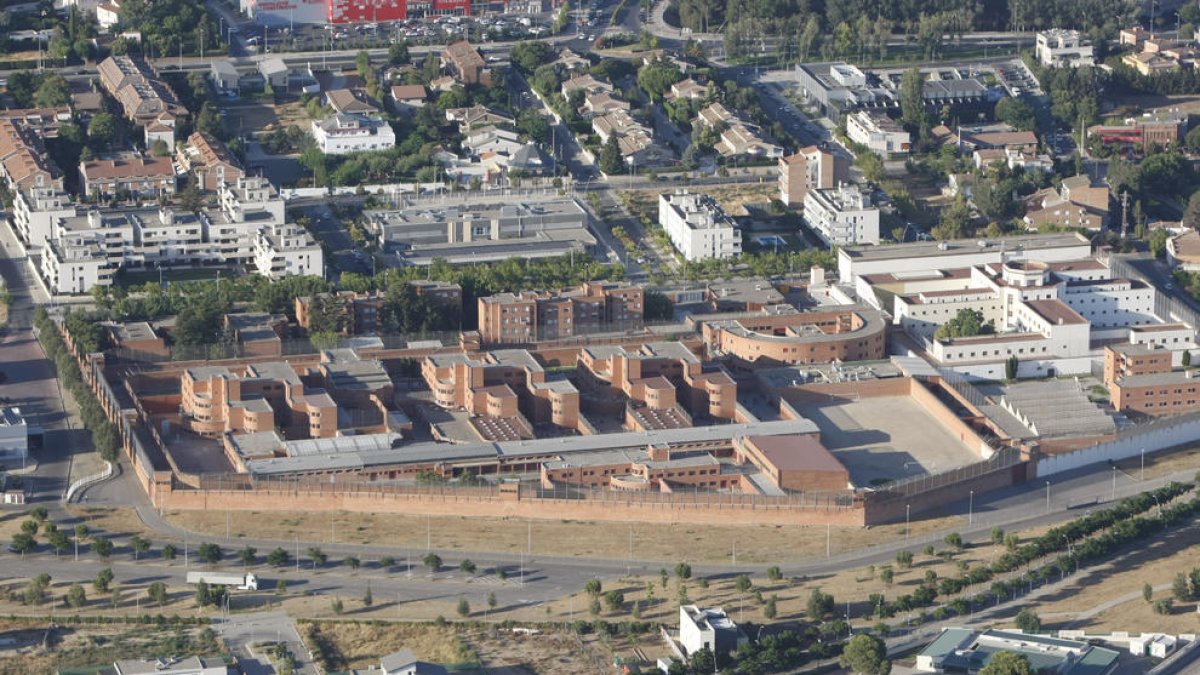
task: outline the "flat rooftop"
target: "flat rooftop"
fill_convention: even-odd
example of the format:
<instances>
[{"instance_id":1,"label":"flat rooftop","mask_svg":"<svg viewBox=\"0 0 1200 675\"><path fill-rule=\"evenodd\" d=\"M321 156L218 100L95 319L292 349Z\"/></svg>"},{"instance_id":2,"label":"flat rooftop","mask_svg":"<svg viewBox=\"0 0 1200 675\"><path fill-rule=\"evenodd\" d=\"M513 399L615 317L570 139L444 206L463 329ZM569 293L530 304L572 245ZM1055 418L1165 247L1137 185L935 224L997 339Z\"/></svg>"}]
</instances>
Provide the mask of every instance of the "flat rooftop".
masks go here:
<instances>
[{"instance_id":1,"label":"flat rooftop","mask_svg":"<svg viewBox=\"0 0 1200 675\"><path fill-rule=\"evenodd\" d=\"M997 252L1015 253L1019 251L1041 250L1064 247L1081 246L1091 247L1087 239L1076 233L1054 233L1050 234L1019 235L996 240L985 240L986 246L980 246L976 240L959 240L943 242L916 242L875 246L853 246L840 248L840 253L853 259L868 260L885 260L924 257L965 255L974 253Z\"/></svg>"}]
</instances>

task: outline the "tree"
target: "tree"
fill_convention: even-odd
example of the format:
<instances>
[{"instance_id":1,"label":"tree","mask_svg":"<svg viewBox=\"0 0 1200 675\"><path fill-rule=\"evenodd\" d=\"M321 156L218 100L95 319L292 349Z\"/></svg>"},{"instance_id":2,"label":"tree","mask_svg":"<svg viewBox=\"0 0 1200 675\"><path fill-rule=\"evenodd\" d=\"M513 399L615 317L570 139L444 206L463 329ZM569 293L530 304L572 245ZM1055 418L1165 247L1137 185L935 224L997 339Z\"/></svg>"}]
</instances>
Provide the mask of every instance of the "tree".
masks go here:
<instances>
[{"instance_id":1,"label":"tree","mask_svg":"<svg viewBox=\"0 0 1200 675\"><path fill-rule=\"evenodd\" d=\"M935 237L941 240L961 239L968 235L967 228L970 221L970 208L964 196L960 193L953 203L941 211L941 223L933 228L932 232Z\"/></svg>"},{"instance_id":2,"label":"tree","mask_svg":"<svg viewBox=\"0 0 1200 675\"><path fill-rule=\"evenodd\" d=\"M130 538L130 545L136 560L138 559L139 555L149 551L151 547L151 542L147 539L136 535Z\"/></svg>"},{"instance_id":3,"label":"tree","mask_svg":"<svg viewBox=\"0 0 1200 675\"><path fill-rule=\"evenodd\" d=\"M692 569L688 563L684 562L679 562L675 567L675 574L677 578L683 580L691 578L692 574Z\"/></svg>"},{"instance_id":4,"label":"tree","mask_svg":"<svg viewBox=\"0 0 1200 675\"><path fill-rule=\"evenodd\" d=\"M525 74L532 74L540 66L547 64L555 54L548 43L537 41L521 41L513 46L510 53L510 62Z\"/></svg>"},{"instance_id":5,"label":"tree","mask_svg":"<svg viewBox=\"0 0 1200 675\"><path fill-rule=\"evenodd\" d=\"M54 530L48 537L48 544L54 549L56 556L71 547L71 542L67 534L59 530Z\"/></svg>"},{"instance_id":6,"label":"tree","mask_svg":"<svg viewBox=\"0 0 1200 675\"><path fill-rule=\"evenodd\" d=\"M1002 545L1004 541L1005 533L1004 529L999 527L993 527L990 535L993 545Z\"/></svg>"},{"instance_id":7,"label":"tree","mask_svg":"<svg viewBox=\"0 0 1200 675\"><path fill-rule=\"evenodd\" d=\"M739 574L735 580L735 587L739 592L746 593L752 586L752 580L747 574Z\"/></svg>"},{"instance_id":8,"label":"tree","mask_svg":"<svg viewBox=\"0 0 1200 675\"><path fill-rule=\"evenodd\" d=\"M1024 99L1011 97L1004 97L996 104L995 117L999 120L1019 130L1026 131L1034 130L1036 126L1036 115L1034 110Z\"/></svg>"},{"instance_id":9,"label":"tree","mask_svg":"<svg viewBox=\"0 0 1200 675\"><path fill-rule=\"evenodd\" d=\"M223 553L219 545L207 542L200 544L197 550L197 555L201 560L210 564L214 564L220 561L223 557Z\"/></svg>"},{"instance_id":10,"label":"tree","mask_svg":"<svg viewBox=\"0 0 1200 675\"><path fill-rule=\"evenodd\" d=\"M45 77L34 94L34 104L38 107L67 107L70 103L70 86L62 75L52 74Z\"/></svg>"},{"instance_id":11,"label":"tree","mask_svg":"<svg viewBox=\"0 0 1200 675\"><path fill-rule=\"evenodd\" d=\"M289 563L290 557L289 553L280 547L278 547L267 554L267 561L269 565L276 567L281 567Z\"/></svg>"},{"instance_id":12,"label":"tree","mask_svg":"<svg viewBox=\"0 0 1200 675\"><path fill-rule=\"evenodd\" d=\"M93 586L97 592L105 593L109 592L111 584L114 578L114 575L111 568L103 568L97 575L93 581Z\"/></svg>"},{"instance_id":13,"label":"tree","mask_svg":"<svg viewBox=\"0 0 1200 675\"><path fill-rule=\"evenodd\" d=\"M341 615L344 610L344 606L343 602L340 598L336 597L331 601L331 608L335 615Z\"/></svg>"},{"instance_id":14,"label":"tree","mask_svg":"<svg viewBox=\"0 0 1200 675\"><path fill-rule=\"evenodd\" d=\"M487 604L490 609L494 609L497 605L497 599L494 592L489 592L486 599Z\"/></svg>"},{"instance_id":15,"label":"tree","mask_svg":"<svg viewBox=\"0 0 1200 675\"><path fill-rule=\"evenodd\" d=\"M1190 351L1184 350L1181 356L1181 365L1186 368L1191 366L1192 359Z\"/></svg>"},{"instance_id":16,"label":"tree","mask_svg":"<svg viewBox=\"0 0 1200 675\"><path fill-rule=\"evenodd\" d=\"M69 607L77 609L86 605L87 599L85 590L82 585L76 582L70 585L66 595L66 601Z\"/></svg>"},{"instance_id":17,"label":"tree","mask_svg":"<svg viewBox=\"0 0 1200 675\"><path fill-rule=\"evenodd\" d=\"M276 595L282 595L286 593L287 589L287 580L282 578L277 581L275 592Z\"/></svg>"},{"instance_id":18,"label":"tree","mask_svg":"<svg viewBox=\"0 0 1200 675\"><path fill-rule=\"evenodd\" d=\"M1015 355L1011 355L1005 362L1005 379L1011 381L1017 378L1019 370L1019 358Z\"/></svg>"},{"instance_id":19,"label":"tree","mask_svg":"<svg viewBox=\"0 0 1200 675\"><path fill-rule=\"evenodd\" d=\"M368 582L364 595L362 599L363 603L365 607L371 607L373 604L373 596L370 583Z\"/></svg>"},{"instance_id":20,"label":"tree","mask_svg":"<svg viewBox=\"0 0 1200 675\"><path fill-rule=\"evenodd\" d=\"M625 599L623 593L618 590L611 590L604 594L605 603L609 610L610 611L616 611L623 606Z\"/></svg>"},{"instance_id":21,"label":"tree","mask_svg":"<svg viewBox=\"0 0 1200 675\"><path fill-rule=\"evenodd\" d=\"M880 571L880 580L887 586L891 586L894 580L894 571L890 565L884 565Z\"/></svg>"},{"instance_id":22,"label":"tree","mask_svg":"<svg viewBox=\"0 0 1200 675\"><path fill-rule=\"evenodd\" d=\"M602 585L600 580L596 578L588 580L585 584L584 590L589 595L594 597L599 595L602 591Z\"/></svg>"},{"instance_id":23,"label":"tree","mask_svg":"<svg viewBox=\"0 0 1200 675\"><path fill-rule=\"evenodd\" d=\"M978 671L980 675L1034 675L1034 672L1025 656L1014 652L999 651L993 654L987 665Z\"/></svg>"},{"instance_id":24,"label":"tree","mask_svg":"<svg viewBox=\"0 0 1200 675\"><path fill-rule=\"evenodd\" d=\"M439 571L443 563L442 559L436 553L429 553L422 558L422 564L429 568L432 573Z\"/></svg>"},{"instance_id":25,"label":"tree","mask_svg":"<svg viewBox=\"0 0 1200 675\"><path fill-rule=\"evenodd\" d=\"M1024 608L1019 612L1015 618L1016 626L1026 633L1036 633L1040 631L1041 627L1040 617L1034 612L1028 608Z\"/></svg>"},{"instance_id":26,"label":"tree","mask_svg":"<svg viewBox=\"0 0 1200 675\"><path fill-rule=\"evenodd\" d=\"M157 581L150 584L147 590L148 597L161 607L167 603L169 596L165 582Z\"/></svg>"},{"instance_id":27,"label":"tree","mask_svg":"<svg viewBox=\"0 0 1200 675\"><path fill-rule=\"evenodd\" d=\"M688 664L691 672L696 673L712 673L717 671L716 658L714 654L706 643L702 648L690 655Z\"/></svg>"},{"instance_id":28,"label":"tree","mask_svg":"<svg viewBox=\"0 0 1200 675\"><path fill-rule=\"evenodd\" d=\"M352 569L357 570L361 566L361 562L358 557L353 555L345 556L343 563Z\"/></svg>"},{"instance_id":29,"label":"tree","mask_svg":"<svg viewBox=\"0 0 1200 675\"><path fill-rule=\"evenodd\" d=\"M1153 598L1153 593L1154 593L1152 585L1148 582L1143 585L1142 592L1143 599L1147 602L1151 602Z\"/></svg>"},{"instance_id":30,"label":"tree","mask_svg":"<svg viewBox=\"0 0 1200 675\"><path fill-rule=\"evenodd\" d=\"M465 573L470 574L474 574L477 568L476 564L469 559L464 559L460 564L459 569Z\"/></svg>"},{"instance_id":31,"label":"tree","mask_svg":"<svg viewBox=\"0 0 1200 675\"><path fill-rule=\"evenodd\" d=\"M767 569L766 573L767 577L770 581L780 581L783 577L782 572L778 566L772 566Z\"/></svg>"},{"instance_id":32,"label":"tree","mask_svg":"<svg viewBox=\"0 0 1200 675\"><path fill-rule=\"evenodd\" d=\"M625 167L623 159L616 134L614 133L609 135L608 139L602 147L599 160L600 169L606 174L610 175L619 174L624 171Z\"/></svg>"},{"instance_id":33,"label":"tree","mask_svg":"<svg viewBox=\"0 0 1200 675\"><path fill-rule=\"evenodd\" d=\"M814 588L810 593L809 597L806 603L806 614L809 620L813 622L817 622L832 611L834 604L834 599L832 595L823 592L818 588Z\"/></svg>"},{"instance_id":34,"label":"tree","mask_svg":"<svg viewBox=\"0 0 1200 675\"><path fill-rule=\"evenodd\" d=\"M896 553L896 562L899 567L904 568L909 568L912 566L914 557L911 551L903 550Z\"/></svg>"},{"instance_id":35,"label":"tree","mask_svg":"<svg viewBox=\"0 0 1200 675\"><path fill-rule=\"evenodd\" d=\"M887 675L891 670L891 662L887 657L887 649L882 639L867 633L860 633L852 638L846 645L840 658L840 664L851 671L865 675Z\"/></svg>"},{"instance_id":36,"label":"tree","mask_svg":"<svg viewBox=\"0 0 1200 675\"><path fill-rule=\"evenodd\" d=\"M945 536L944 543L958 551L964 550L964 542L962 537L958 532L953 532Z\"/></svg>"},{"instance_id":37,"label":"tree","mask_svg":"<svg viewBox=\"0 0 1200 675\"><path fill-rule=\"evenodd\" d=\"M923 88L925 79L917 67L912 67L904 72L901 78L900 89L900 102L903 122L920 133L928 124L924 104Z\"/></svg>"},{"instance_id":38,"label":"tree","mask_svg":"<svg viewBox=\"0 0 1200 675\"><path fill-rule=\"evenodd\" d=\"M238 557L244 566L253 564L256 560L257 548L247 545L238 552Z\"/></svg>"},{"instance_id":39,"label":"tree","mask_svg":"<svg viewBox=\"0 0 1200 675\"><path fill-rule=\"evenodd\" d=\"M21 532L13 535L10 547L13 551L20 553L23 557L27 553L32 551L35 547L36 543L33 537L29 533Z\"/></svg>"},{"instance_id":40,"label":"tree","mask_svg":"<svg viewBox=\"0 0 1200 675\"><path fill-rule=\"evenodd\" d=\"M93 551L102 558L107 559L111 554L114 548L112 541L103 537L93 537L91 544Z\"/></svg>"},{"instance_id":41,"label":"tree","mask_svg":"<svg viewBox=\"0 0 1200 675\"><path fill-rule=\"evenodd\" d=\"M306 554L312 563L314 571L319 566L323 566L327 560L327 555L323 553L321 549L317 547L311 547L307 549Z\"/></svg>"},{"instance_id":42,"label":"tree","mask_svg":"<svg viewBox=\"0 0 1200 675\"><path fill-rule=\"evenodd\" d=\"M172 560L176 558L178 548L173 544L168 543L162 547L162 558L165 560Z\"/></svg>"},{"instance_id":43,"label":"tree","mask_svg":"<svg viewBox=\"0 0 1200 675\"><path fill-rule=\"evenodd\" d=\"M390 46L388 54L388 60L391 65L400 65L410 63L410 56L407 43L404 39Z\"/></svg>"},{"instance_id":44,"label":"tree","mask_svg":"<svg viewBox=\"0 0 1200 675\"><path fill-rule=\"evenodd\" d=\"M771 620L775 619L777 615L777 595L772 595L763 606L763 614L764 618Z\"/></svg>"},{"instance_id":45,"label":"tree","mask_svg":"<svg viewBox=\"0 0 1200 675\"><path fill-rule=\"evenodd\" d=\"M48 510L44 507L39 506L29 511L29 516L39 523L45 523L48 518Z\"/></svg>"},{"instance_id":46,"label":"tree","mask_svg":"<svg viewBox=\"0 0 1200 675\"><path fill-rule=\"evenodd\" d=\"M35 537L39 529L39 523L35 520L29 519L22 522L20 527L22 532L31 536L31 537Z\"/></svg>"},{"instance_id":47,"label":"tree","mask_svg":"<svg viewBox=\"0 0 1200 675\"><path fill-rule=\"evenodd\" d=\"M395 557L390 555L386 555L379 558L379 563L380 567L386 570L394 566L396 562Z\"/></svg>"},{"instance_id":48,"label":"tree","mask_svg":"<svg viewBox=\"0 0 1200 675\"><path fill-rule=\"evenodd\" d=\"M460 598L456 607L456 611L459 616L465 618L469 616L471 611L469 602L464 598Z\"/></svg>"},{"instance_id":49,"label":"tree","mask_svg":"<svg viewBox=\"0 0 1200 675\"><path fill-rule=\"evenodd\" d=\"M1200 229L1200 190L1192 193L1188 200L1186 207L1183 213L1182 220L1183 226L1194 229Z\"/></svg>"},{"instance_id":50,"label":"tree","mask_svg":"<svg viewBox=\"0 0 1200 675\"><path fill-rule=\"evenodd\" d=\"M661 101L664 96L670 89L672 85L684 78L676 64L660 58L649 62L641 67L638 72L637 79L638 86L655 102Z\"/></svg>"},{"instance_id":51,"label":"tree","mask_svg":"<svg viewBox=\"0 0 1200 675\"><path fill-rule=\"evenodd\" d=\"M994 324L990 321L984 322L982 312L971 309L961 309L955 316L937 329L934 336L940 340L991 334L995 332Z\"/></svg>"}]
</instances>

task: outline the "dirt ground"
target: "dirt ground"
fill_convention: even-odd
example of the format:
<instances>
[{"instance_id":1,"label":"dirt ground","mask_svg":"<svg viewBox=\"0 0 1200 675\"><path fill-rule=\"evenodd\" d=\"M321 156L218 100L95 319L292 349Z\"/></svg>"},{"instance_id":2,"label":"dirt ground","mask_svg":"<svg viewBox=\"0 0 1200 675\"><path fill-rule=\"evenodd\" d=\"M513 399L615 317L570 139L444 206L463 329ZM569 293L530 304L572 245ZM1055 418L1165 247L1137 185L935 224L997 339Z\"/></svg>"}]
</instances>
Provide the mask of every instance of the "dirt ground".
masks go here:
<instances>
[{"instance_id":1,"label":"dirt ground","mask_svg":"<svg viewBox=\"0 0 1200 675\"><path fill-rule=\"evenodd\" d=\"M283 540L329 541L332 521L338 543L368 544L385 542L398 548L425 547L427 532L435 551L489 551L518 553L531 537L533 554L623 559L628 557L632 532L634 558L677 562L683 550L690 562L731 562L735 542L739 562L784 562L826 554L827 532L825 527L634 524L562 520L558 521L439 516L430 518L395 514L348 513L323 514L251 512L234 514L231 536L248 536L250 523L256 537ZM832 554L904 537L903 524L866 528L836 527L832 528ZM165 515L170 522L194 531L225 535L226 513L219 511L168 511ZM963 520L959 515L913 521L911 535L953 527Z\"/></svg>"},{"instance_id":2,"label":"dirt ground","mask_svg":"<svg viewBox=\"0 0 1200 675\"><path fill-rule=\"evenodd\" d=\"M594 645L584 644L582 651L579 642L571 633L559 629L547 628L539 634L527 634L496 626L453 624L446 625L405 623L373 624L350 622L321 621L302 625L307 640L314 634L335 649L339 658L338 667L366 669L379 663L380 657L405 647L412 649L418 659L439 663L472 666L458 672L480 672L509 674L570 675L591 670L590 661L598 657Z\"/></svg>"},{"instance_id":3,"label":"dirt ground","mask_svg":"<svg viewBox=\"0 0 1200 675\"><path fill-rule=\"evenodd\" d=\"M704 186L702 191L714 198L731 216L743 216L748 213L744 206L746 204L760 204L765 203L778 196L778 185L775 181L767 180L762 183L743 184L727 187ZM659 190L632 191L632 197L649 213L657 215ZM699 187L694 191L701 191Z\"/></svg>"},{"instance_id":4,"label":"dirt ground","mask_svg":"<svg viewBox=\"0 0 1200 675\"><path fill-rule=\"evenodd\" d=\"M200 639L201 627L185 626L179 628L151 624L61 625L52 635L50 649L44 649L41 644L47 628L43 622L9 620L0 622L0 675L25 675L29 673L52 673L67 668L83 668L91 666L111 666L115 660L125 658L148 658L194 653L210 656L220 653L217 643Z\"/></svg>"}]
</instances>

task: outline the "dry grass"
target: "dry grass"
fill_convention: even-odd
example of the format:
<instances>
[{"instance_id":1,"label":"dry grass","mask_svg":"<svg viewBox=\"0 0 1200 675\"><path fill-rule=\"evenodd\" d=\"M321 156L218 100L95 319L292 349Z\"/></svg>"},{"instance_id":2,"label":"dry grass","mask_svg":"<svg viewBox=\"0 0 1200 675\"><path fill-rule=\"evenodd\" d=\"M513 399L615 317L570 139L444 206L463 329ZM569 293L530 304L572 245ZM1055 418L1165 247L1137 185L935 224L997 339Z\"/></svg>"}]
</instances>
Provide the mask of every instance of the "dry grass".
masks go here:
<instances>
[{"instance_id":1,"label":"dry grass","mask_svg":"<svg viewBox=\"0 0 1200 675\"><path fill-rule=\"evenodd\" d=\"M439 663L461 663L470 656L469 650L464 651L465 643L458 638L459 629L428 624L370 624L354 622L322 621L305 625L306 638L310 640L315 630L335 648L350 668L368 668L379 663L381 657L404 648L410 648L418 659Z\"/></svg>"},{"instance_id":2,"label":"dry grass","mask_svg":"<svg viewBox=\"0 0 1200 675\"><path fill-rule=\"evenodd\" d=\"M1151 479L1166 475L1183 470L1192 470L1200 468L1200 445L1163 453L1147 454L1145 460L1145 479ZM1121 471L1135 478L1140 477L1141 467L1141 456L1115 463Z\"/></svg>"},{"instance_id":3,"label":"dry grass","mask_svg":"<svg viewBox=\"0 0 1200 675\"><path fill-rule=\"evenodd\" d=\"M730 562L735 541L738 562L755 563L791 561L825 554L827 533L824 527L772 526L634 524L563 520L559 521L443 516L425 517L394 514L352 513L281 513L252 511L234 514L230 535L290 541L295 537L312 542L330 542L332 518L337 543L384 544L397 548L425 548L427 532L434 550L520 553L531 536L533 554L620 559L628 558L632 531L634 558L646 560L677 560L685 558L692 562ZM833 527L831 537L833 554L903 538L903 524L869 528ZM174 524L196 532L225 535L226 513L218 511L169 511L165 517ZM949 516L912 522L912 535L955 527L962 517Z\"/></svg>"},{"instance_id":4,"label":"dry grass","mask_svg":"<svg viewBox=\"0 0 1200 675\"><path fill-rule=\"evenodd\" d=\"M730 215L737 216L747 215L745 204L762 204L778 196L778 186L775 182L768 181L761 183L751 183L728 186L704 186L703 192L713 197ZM661 190L632 191L631 197L650 213L657 213L657 203Z\"/></svg>"}]
</instances>

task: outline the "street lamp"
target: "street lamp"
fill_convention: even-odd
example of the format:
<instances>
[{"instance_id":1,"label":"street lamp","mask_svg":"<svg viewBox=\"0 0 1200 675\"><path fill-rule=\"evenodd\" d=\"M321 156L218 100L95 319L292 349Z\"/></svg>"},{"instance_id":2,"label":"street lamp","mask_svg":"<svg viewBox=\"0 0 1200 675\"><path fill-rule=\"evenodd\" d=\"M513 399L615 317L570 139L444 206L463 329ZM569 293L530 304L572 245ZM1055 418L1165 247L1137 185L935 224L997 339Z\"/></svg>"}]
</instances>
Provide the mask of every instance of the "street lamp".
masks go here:
<instances>
[{"instance_id":1,"label":"street lamp","mask_svg":"<svg viewBox=\"0 0 1200 675\"><path fill-rule=\"evenodd\" d=\"M1144 480L1145 452L1145 448L1141 448L1140 453L1140 471L1139 482Z\"/></svg>"},{"instance_id":2,"label":"street lamp","mask_svg":"<svg viewBox=\"0 0 1200 675\"><path fill-rule=\"evenodd\" d=\"M1050 511L1050 488L1051 484L1050 480L1045 482L1046 488L1046 512L1049 513Z\"/></svg>"},{"instance_id":3,"label":"street lamp","mask_svg":"<svg viewBox=\"0 0 1200 675\"><path fill-rule=\"evenodd\" d=\"M911 505L906 504L906 517L905 536L906 542L909 538L910 530L910 513Z\"/></svg>"},{"instance_id":4,"label":"street lamp","mask_svg":"<svg viewBox=\"0 0 1200 675\"><path fill-rule=\"evenodd\" d=\"M969 494L969 525L973 525L973 500L974 492L972 489Z\"/></svg>"}]
</instances>

